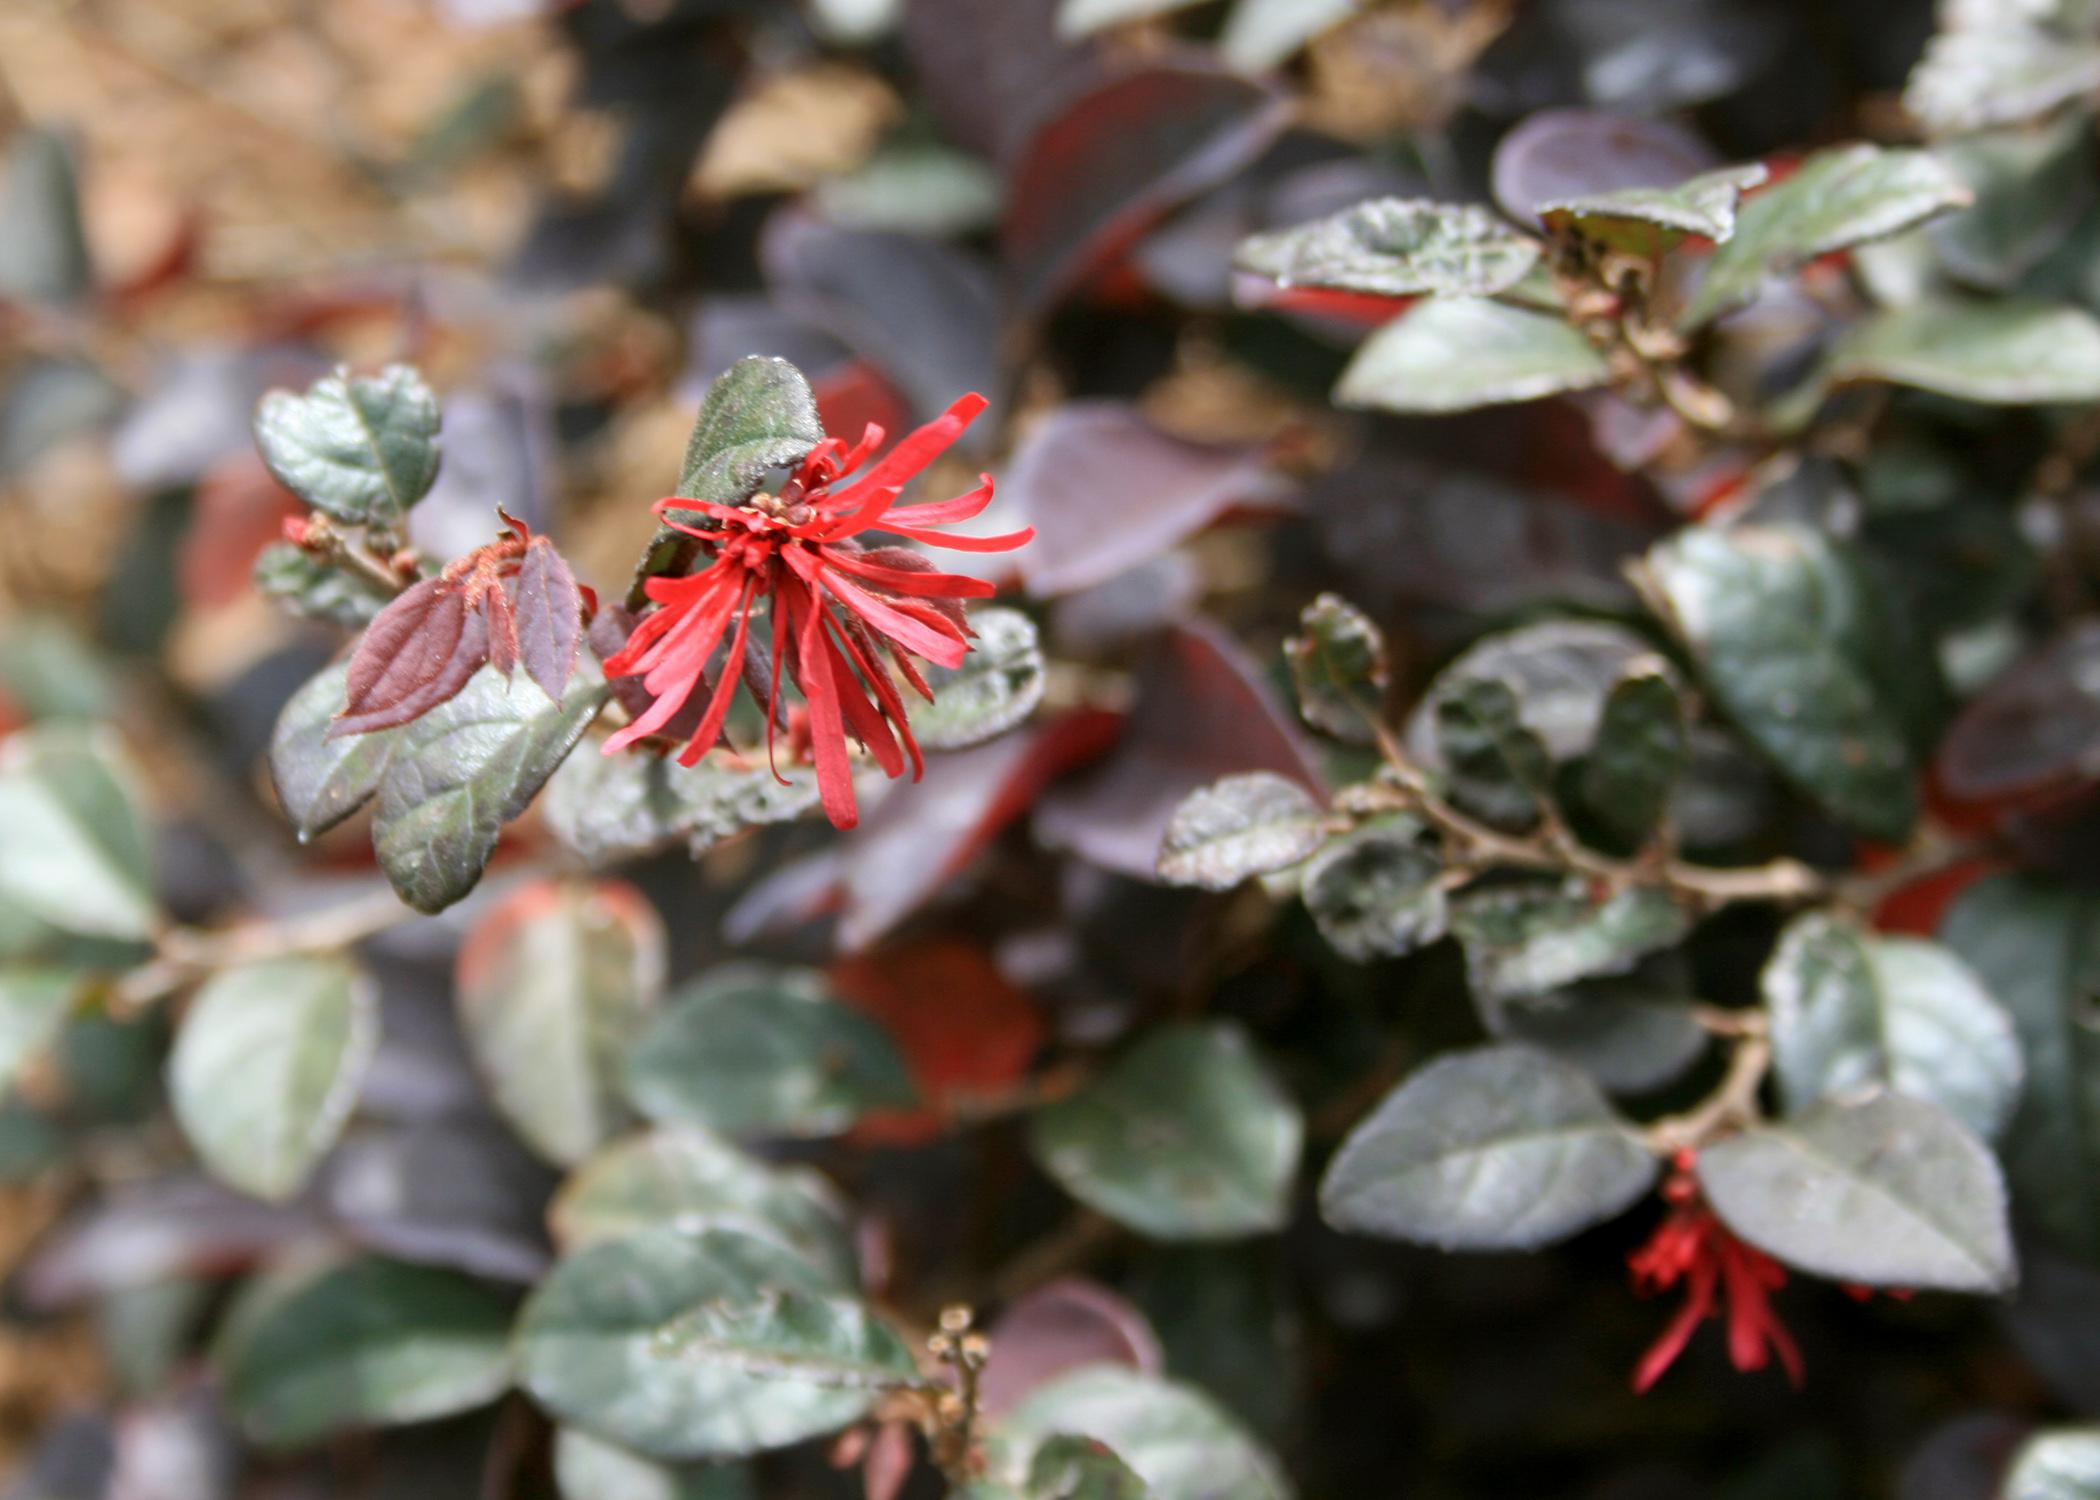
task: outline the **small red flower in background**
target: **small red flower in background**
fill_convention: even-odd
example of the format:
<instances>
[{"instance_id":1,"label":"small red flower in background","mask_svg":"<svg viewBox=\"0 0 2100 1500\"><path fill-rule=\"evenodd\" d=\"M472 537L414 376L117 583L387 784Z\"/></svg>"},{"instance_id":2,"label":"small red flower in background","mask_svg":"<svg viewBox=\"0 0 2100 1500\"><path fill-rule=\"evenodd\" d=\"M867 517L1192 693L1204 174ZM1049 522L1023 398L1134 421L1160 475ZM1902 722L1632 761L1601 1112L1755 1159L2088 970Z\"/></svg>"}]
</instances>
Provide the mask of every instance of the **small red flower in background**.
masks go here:
<instances>
[{"instance_id":1,"label":"small red flower in background","mask_svg":"<svg viewBox=\"0 0 2100 1500\"><path fill-rule=\"evenodd\" d=\"M857 446L830 437L814 449L776 495L760 494L736 506L673 496L653 507L665 523L708 544L714 561L695 575L647 580L646 593L662 607L642 620L621 650L604 664L609 676L639 676L655 700L646 712L607 741L605 753L616 752L661 730L707 681L708 663L726 636L728 645L702 721L679 758L691 766L715 744L749 659L749 618L759 599L772 600L770 671L763 702L772 752L783 671L795 682L807 705L810 747L826 812L836 827L851 828L858 820L845 738L851 733L890 777L923 773L923 761L884 655L923 698L933 698L914 656L951 669L962 664L971 637L960 601L991 596L992 584L939 571L920 553L901 547L866 548L854 538L872 528L955 551L1007 551L1030 541L1032 529L986 538L945 536L932 528L972 518L990 504L992 480L952 500L892 508L904 486L949 447L988 402L973 393L956 401L942 417L913 431L851 482L832 487L870 458L885 434L871 423ZM717 524L711 529L677 520L679 512L698 512Z\"/></svg>"},{"instance_id":2,"label":"small red flower in background","mask_svg":"<svg viewBox=\"0 0 2100 1500\"><path fill-rule=\"evenodd\" d=\"M1720 1313L1725 1299L1730 1361L1741 1371L1764 1369L1774 1351L1796 1387L1803 1381L1803 1366L1798 1348L1770 1305L1770 1294L1786 1283L1786 1271L1770 1257L1736 1239L1701 1199L1693 1172L1693 1152L1680 1152L1661 1193L1672 1210L1647 1243L1628 1257L1635 1291L1651 1296L1685 1282L1685 1303L1636 1367L1632 1383L1636 1393L1646 1393L1680 1355L1701 1323Z\"/></svg>"}]
</instances>

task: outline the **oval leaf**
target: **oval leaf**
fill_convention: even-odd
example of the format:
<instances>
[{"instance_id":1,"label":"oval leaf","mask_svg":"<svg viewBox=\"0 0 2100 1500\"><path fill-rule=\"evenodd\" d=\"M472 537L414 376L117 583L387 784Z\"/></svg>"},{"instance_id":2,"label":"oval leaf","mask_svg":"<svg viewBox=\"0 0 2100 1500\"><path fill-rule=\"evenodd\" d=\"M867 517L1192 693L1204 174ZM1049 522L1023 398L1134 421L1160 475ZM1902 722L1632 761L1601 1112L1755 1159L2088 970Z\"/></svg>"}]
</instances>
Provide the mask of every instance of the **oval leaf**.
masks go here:
<instances>
[{"instance_id":1,"label":"oval leaf","mask_svg":"<svg viewBox=\"0 0 2100 1500\"><path fill-rule=\"evenodd\" d=\"M1168 1026L1157 1028L1076 1094L1040 1108L1030 1121L1030 1147L1040 1165L1078 1200L1143 1234L1162 1240L1231 1239L1279 1228L1288 1217L1290 1188L1303 1141L1303 1117L1237 1026L1222 1024Z\"/></svg>"},{"instance_id":2,"label":"oval leaf","mask_svg":"<svg viewBox=\"0 0 2100 1500\"><path fill-rule=\"evenodd\" d=\"M1390 680L1383 633L1365 614L1334 594L1322 594L1300 614L1300 633L1288 639L1285 648L1301 715L1311 727L1348 743L1366 745L1376 741L1372 724L1380 717Z\"/></svg>"},{"instance_id":3,"label":"oval leaf","mask_svg":"<svg viewBox=\"0 0 2100 1500\"><path fill-rule=\"evenodd\" d=\"M797 465L825 436L811 388L802 373L783 358L752 356L737 361L711 384L689 439L676 494L726 504L740 503L754 492L769 469Z\"/></svg>"},{"instance_id":4,"label":"oval leaf","mask_svg":"<svg viewBox=\"0 0 2100 1500\"><path fill-rule=\"evenodd\" d=\"M0 744L0 898L54 927L84 936L134 940L149 938L158 920L149 882L153 866L147 832L131 775L112 736L56 724L15 734Z\"/></svg>"},{"instance_id":5,"label":"oval leaf","mask_svg":"<svg viewBox=\"0 0 2100 1500\"><path fill-rule=\"evenodd\" d=\"M595 662L586 661L587 680L576 684L565 707L557 707L534 683L507 684L492 669L480 671L464 691L403 730L382 778L373 825L374 851L398 895L421 912L437 912L464 896L478 881L505 823L522 813L549 776L576 745L608 694Z\"/></svg>"},{"instance_id":6,"label":"oval leaf","mask_svg":"<svg viewBox=\"0 0 2100 1500\"><path fill-rule=\"evenodd\" d=\"M370 377L353 376L345 367L315 383L302 396L280 391L265 396L256 415L255 436L265 461L280 483L309 503L348 523L396 526L433 485L440 464L439 407L434 394L415 369L397 363Z\"/></svg>"},{"instance_id":7,"label":"oval leaf","mask_svg":"<svg viewBox=\"0 0 2100 1500\"><path fill-rule=\"evenodd\" d=\"M431 1420L480 1407L500 1397L510 1383L510 1302L501 1293L453 1272L374 1259L364 1259L255 1283L230 1315L211 1356L227 1403L247 1434L267 1447L304 1446L341 1432Z\"/></svg>"},{"instance_id":8,"label":"oval leaf","mask_svg":"<svg viewBox=\"0 0 2100 1500\"><path fill-rule=\"evenodd\" d=\"M933 703L914 706L909 719L913 733L923 748L941 750L968 747L1005 732L1024 722L1041 702L1045 685L1045 668L1035 623L1017 610L989 606L970 613L970 627L977 635L960 667L951 669L931 664L923 673L934 694Z\"/></svg>"},{"instance_id":9,"label":"oval leaf","mask_svg":"<svg viewBox=\"0 0 2100 1500\"><path fill-rule=\"evenodd\" d=\"M1870 585L1840 546L1803 525L1687 528L1650 551L1636 576L1645 594L1696 658L1706 687L1749 739L1801 788L1864 833L1889 840L1903 840L1916 816L1915 778L1906 730L1910 681L1916 680L1903 621L1889 617L1894 603Z\"/></svg>"},{"instance_id":10,"label":"oval leaf","mask_svg":"<svg viewBox=\"0 0 2100 1500\"><path fill-rule=\"evenodd\" d=\"M397 729L341 736L332 732L337 715L343 710L349 664L348 658L328 667L307 682L286 702L273 729L268 762L280 803L303 843L343 821L376 794L390 757L401 736Z\"/></svg>"},{"instance_id":11,"label":"oval leaf","mask_svg":"<svg viewBox=\"0 0 2100 1500\"><path fill-rule=\"evenodd\" d=\"M1459 411L1495 404L1528 401L1603 384L1610 377L1606 360L1582 333L1559 316L1474 298L1451 297L1430 300L1379 328L1357 351L1333 392L1338 405L1422 414Z\"/></svg>"},{"instance_id":12,"label":"oval leaf","mask_svg":"<svg viewBox=\"0 0 2100 1500\"><path fill-rule=\"evenodd\" d=\"M1403 1082L1350 1134L1327 1171L1320 1190L1321 1213L1336 1228L1464 1250L1533 1249L1613 1217L1649 1190L1658 1166L1636 1133L1618 1116L1590 1077L1571 1064L1526 1046L1498 1046L1441 1058Z\"/></svg>"},{"instance_id":13,"label":"oval leaf","mask_svg":"<svg viewBox=\"0 0 2100 1500\"><path fill-rule=\"evenodd\" d=\"M2002 1177L1988 1149L1932 1104L1887 1092L1864 1102L1827 1104L1785 1123L1752 1128L1702 1150L1697 1164L1701 1189L1733 1233L1786 1263L1816 1275L1867 1285L1983 1292L2004 1291L2015 1278Z\"/></svg>"},{"instance_id":14,"label":"oval leaf","mask_svg":"<svg viewBox=\"0 0 2100 1500\"><path fill-rule=\"evenodd\" d=\"M565 1500L755 1500L756 1490L748 1467L735 1464L663 1464L572 1427L563 1427L555 1434L554 1465L557 1483Z\"/></svg>"},{"instance_id":15,"label":"oval leaf","mask_svg":"<svg viewBox=\"0 0 2100 1500\"><path fill-rule=\"evenodd\" d=\"M669 758L639 751L615 756L586 753L571 755L549 781L543 812L553 836L595 869L655 853L684 841L695 855L751 828L795 819L819 805L815 775L808 769L782 768L785 786L764 763L744 764L720 755L709 755L694 767L682 767Z\"/></svg>"},{"instance_id":16,"label":"oval leaf","mask_svg":"<svg viewBox=\"0 0 2100 1500\"><path fill-rule=\"evenodd\" d=\"M1827 370L1839 382L1876 381L1913 387L1969 401L1992 404L2085 403L2100 399L2100 321L2081 308L2009 300L1975 304L1930 302L1878 312L1850 328L1834 349Z\"/></svg>"},{"instance_id":17,"label":"oval leaf","mask_svg":"<svg viewBox=\"0 0 2100 1500\"><path fill-rule=\"evenodd\" d=\"M527 1302L517 1328L520 1381L553 1415L656 1457L676 1459L742 1455L789 1444L845 1425L867 1412L883 1388L916 1383L917 1365L900 1339L856 1302L831 1294L823 1278L774 1244L718 1228L696 1235L658 1229L590 1247L562 1262ZM680 1349L671 1331L682 1326L692 1335Z\"/></svg>"},{"instance_id":18,"label":"oval leaf","mask_svg":"<svg viewBox=\"0 0 2100 1500\"><path fill-rule=\"evenodd\" d=\"M1224 891L1255 875L1268 873L1298 862L1318 848L1326 833L1326 813L1301 784L1275 773L1261 770L1227 777L1192 794L1176 808L1165 831L1158 862L1159 877L1172 884Z\"/></svg>"},{"instance_id":19,"label":"oval leaf","mask_svg":"<svg viewBox=\"0 0 2100 1500\"><path fill-rule=\"evenodd\" d=\"M1395 198L1372 199L1317 221L1250 237L1241 243L1234 259L1238 267L1288 287L1313 287L1388 296L1433 295L1486 297L1505 290L1522 280L1539 259L1540 245L1480 207Z\"/></svg>"},{"instance_id":20,"label":"oval leaf","mask_svg":"<svg viewBox=\"0 0 2100 1500\"><path fill-rule=\"evenodd\" d=\"M1000 1422L990 1457L992 1473L1019 1486L1042 1450L1062 1435L1088 1438L1103 1444L1146 1484L1152 1500L1289 1500L1293 1492L1275 1458L1209 1397L1189 1386L1113 1365L1098 1365L1073 1372L1038 1389Z\"/></svg>"},{"instance_id":21,"label":"oval leaf","mask_svg":"<svg viewBox=\"0 0 2100 1500\"><path fill-rule=\"evenodd\" d=\"M1327 941L1344 956L1359 963L1406 954L1443 936L1448 917L1442 854L1418 819L1398 814L1371 822L1326 845L1307 862L1302 883L1303 901Z\"/></svg>"},{"instance_id":22,"label":"oval leaf","mask_svg":"<svg viewBox=\"0 0 2100 1500\"><path fill-rule=\"evenodd\" d=\"M2002 1130L2017 1097L2023 1064L2011 1020L1966 965L1945 948L1919 939L1874 937L1843 919L1815 912L1792 922L1763 972L1762 985L1770 1017L1776 1074L1787 1109L1797 1113L1823 1101L1881 1086L1936 1104L1986 1140Z\"/></svg>"},{"instance_id":23,"label":"oval leaf","mask_svg":"<svg viewBox=\"0 0 2100 1500\"><path fill-rule=\"evenodd\" d=\"M456 967L456 993L462 1032L498 1108L541 1155L560 1163L578 1162L629 1119L620 1090L626 1051L662 992L667 944L660 919L638 890L623 884L569 885L539 882L518 888L479 920L460 950Z\"/></svg>"},{"instance_id":24,"label":"oval leaf","mask_svg":"<svg viewBox=\"0 0 2100 1500\"><path fill-rule=\"evenodd\" d=\"M781 1244L843 1288L853 1283L854 1267L843 1202L825 1180L811 1169L768 1165L704 1130L685 1127L660 1129L615 1143L584 1164L562 1187L548 1213L552 1232L565 1253L657 1226L693 1234L720 1227Z\"/></svg>"},{"instance_id":25,"label":"oval leaf","mask_svg":"<svg viewBox=\"0 0 2100 1500\"><path fill-rule=\"evenodd\" d=\"M345 960L325 958L289 958L262 961L220 971L201 988L185 1018L168 1066L171 1102L185 1134L215 1176L254 1196L278 1201L295 1195L322 1154L335 1142L355 1102L357 1089L379 1037L375 986Z\"/></svg>"},{"instance_id":26,"label":"oval leaf","mask_svg":"<svg viewBox=\"0 0 2100 1500\"><path fill-rule=\"evenodd\" d=\"M1625 973L1647 954L1676 945L1690 930L1693 917L1668 891L1656 887L1630 886L1598 902L1586 881L1576 879L1562 885L1519 885L1469 891L1452 903L1451 928L1465 949L1469 982L1477 995L1492 999L1540 995L1593 976Z\"/></svg>"},{"instance_id":27,"label":"oval leaf","mask_svg":"<svg viewBox=\"0 0 2100 1500\"><path fill-rule=\"evenodd\" d=\"M725 967L682 989L642 1035L628 1059L627 1090L634 1105L651 1120L697 1125L731 1134L819 1137L841 1133L868 1111L909 1106L915 1099L903 1061L887 1033L872 1020L833 999L819 977L810 972L739 963Z\"/></svg>"}]
</instances>

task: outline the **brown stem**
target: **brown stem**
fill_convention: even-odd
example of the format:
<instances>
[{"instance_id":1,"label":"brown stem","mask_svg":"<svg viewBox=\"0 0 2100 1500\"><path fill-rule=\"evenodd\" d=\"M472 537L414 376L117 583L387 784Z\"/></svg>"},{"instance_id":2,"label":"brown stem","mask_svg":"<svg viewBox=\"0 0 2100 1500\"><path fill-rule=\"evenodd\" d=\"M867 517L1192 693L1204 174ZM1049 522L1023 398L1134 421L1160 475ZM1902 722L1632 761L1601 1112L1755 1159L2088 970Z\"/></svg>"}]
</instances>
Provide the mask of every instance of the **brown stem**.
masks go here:
<instances>
[{"instance_id":1,"label":"brown stem","mask_svg":"<svg viewBox=\"0 0 2100 1500\"><path fill-rule=\"evenodd\" d=\"M1758 1117L1757 1095L1772 1062L1772 1045L1760 1026L1739 1032L1727 1070L1713 1092L1691 1110L1653 1121L1642 1134L1651 1152L1666 1158L1685 1150L1696 1150L1724 1132L1755 1121Z\"/></svg>"},{"instance_id":2,"label":"brown stem","mask_svg":"<svg viewBox=\"0 0 2100 1500\"><path fill-rule=\"evenodd\" d=\"M112 1008L120 1012L134 1010L166 997L197 977L228 965L290 955L336 951L420 915L385 889L324 910L279 919L254 921L219 930L172 926L159 935L157 956L120 979L109 994Z\"/></svg>"}]
</instances>

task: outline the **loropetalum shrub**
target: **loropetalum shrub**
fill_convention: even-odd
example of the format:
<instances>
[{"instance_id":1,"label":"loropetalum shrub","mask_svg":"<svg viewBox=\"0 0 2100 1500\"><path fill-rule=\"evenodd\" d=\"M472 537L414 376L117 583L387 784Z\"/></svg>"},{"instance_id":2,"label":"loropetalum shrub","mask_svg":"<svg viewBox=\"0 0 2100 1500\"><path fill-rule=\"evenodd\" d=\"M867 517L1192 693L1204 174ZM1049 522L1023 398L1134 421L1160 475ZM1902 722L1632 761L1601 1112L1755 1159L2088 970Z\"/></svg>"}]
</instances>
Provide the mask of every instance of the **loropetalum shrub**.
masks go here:
<instances>
[{"instance_id":1,"label":"loropetalum shrub","mask_svg":"<svg viewBox=\"0 0 2100 1500\"><path fill-rule=\"evenodd\" d=\"M135 754L73 712L29 713L0 749L0 1066L23 1173L165 1151L152 1097L84 1106L139 1026L166 1027L165 1108L201 1169L156 1216L88 1218L28 1264L32 1302L93 1282L116 1341L205 1352L214 1399L261 1454L498 1409L487 1492L592 1499L820 1492L854 1470L869 1495L1217 1500L1396 1491L1387 1407L1580 1453L1581 1480L1465 1457L1437 1494L1826 1494L1891 1466L1857 1411L1845 1453L1722 1453L1686 1484L1482 1408L1577 1410L1623 1452L1691 1388L1816 1405L1818 1382L1907 1382L1985 1341L1966 1404L2001 1408L1928 1443L1901 1493L2041 1500L2100 1494L2100 1318L2100 1082L2089 804L2100 761L2086 499L2100 381L2089 177L2100 20L2071 5L1949 5L1905 96L1922 143L1840 143L1730 166L1695 160L1665 128L1579 115L1513 130L1492 162L1497 205L1374 195L1298 223L1233 225L1240 335L1351 345L1332 404L1431 445L1457 413L1556 401L1673 514L1667 528L1609 516L1619 577L1586 594L1498 570L1599 579L1556 533L1508 547L1506 490L1366 462L1380 505L1421 525L1327 533L1319 566L1277 540L1285 608L1239 621L1271 646L1267 682L1222 631L1152 610L1176 583L1090 545L1156 524L1146 563L1297 468L1315 482L1275 530L1322 527L1353 462L1287 433L1261 452L1170 439L1118 406L1036 411L1011 458L954 499L906 493L987 411L984 395L945 389L924 424L827 433L812 380L783 357L748 355L713 378L666 496L632 497L632 575L584 580L550 536L498 508L483 544L449 559L410 543L408 520L441 476L442 403L414 366L348 367L262 400L253 433L267 470L301 505L255 570L264 593L348 638L282 705L266 753L278 806L303 843L361 816L389 891L294 917L192 926L163 910ZM359 1134L390 1028L374 935L474 898L453 973L457 1032L505 1144ZM1240 0L1219 39L1235 65L1272 65L1336 23ZM734 909L685 910L608 871L662 871L666 854L736 859ZM1087 649L1086 598L1152 635L1133 672ZM1009 296L1029 324L1085 277L1024 254ZM1070 3L1069 34L1181 7ZM1131 996L1099 994L1082 949L1105 943ZM990 602L1018 577L1059 611ZM947 890L965 917L909 927ZM1467 617L1423 627L1423 598Z\"/></svg>"}]
</instances>

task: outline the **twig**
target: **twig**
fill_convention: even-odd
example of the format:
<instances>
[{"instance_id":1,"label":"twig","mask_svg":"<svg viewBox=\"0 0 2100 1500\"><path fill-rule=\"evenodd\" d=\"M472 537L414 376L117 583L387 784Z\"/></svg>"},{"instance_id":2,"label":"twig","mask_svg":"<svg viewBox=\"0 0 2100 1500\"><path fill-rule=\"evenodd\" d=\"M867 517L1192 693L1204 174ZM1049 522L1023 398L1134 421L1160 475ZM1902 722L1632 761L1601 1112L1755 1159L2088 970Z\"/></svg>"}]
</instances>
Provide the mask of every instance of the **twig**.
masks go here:
<instances>
[{"instance_id":1,"label":"twig","mask_svg":"<svg viewBox=\"0 0 2100 1500\"><path fill-rule=\"evenodd\" d=\"M1691 1110L1654 1121L1642 1133L1649 1150L1666 1159L1684 1150L1695 1150L1728 1129L1751 1122L1757 1118L1757 1096L1772 1060L1771 1042L1760 1027L1739 1033L1729 1066L1713 1093Z\"/></svg>"},{"instance_id":2,"label":"twig","mask_svg":"<svg viewBox=\"0 0 2100 1500\"><path fill-rule=\"evenodd\" d=\"M325 910L280 919L255 921L217 930L173 926L159 935L157 956L120 979L110 992L111 1007L120 1013L138 1009L170 995L198 976L228 965L290 955L336 951L420 915L387 889Z\"/></svg>"}]
</instances>

